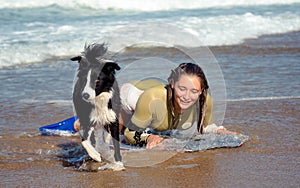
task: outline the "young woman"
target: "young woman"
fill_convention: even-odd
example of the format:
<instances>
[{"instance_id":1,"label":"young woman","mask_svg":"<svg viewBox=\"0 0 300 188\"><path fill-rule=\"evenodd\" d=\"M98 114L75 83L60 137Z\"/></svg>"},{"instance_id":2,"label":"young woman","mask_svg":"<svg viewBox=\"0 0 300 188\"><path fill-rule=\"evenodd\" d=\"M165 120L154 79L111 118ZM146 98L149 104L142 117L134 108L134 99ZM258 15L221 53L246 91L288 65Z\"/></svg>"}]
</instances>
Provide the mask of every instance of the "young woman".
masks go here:
<instances>
[{"instance_id":1,"label":"young woman","mask_svg":"<svg viewBox=\"0 0 300 188\"><path fill-rule=\"evenodd\" d=\"M146 148L152 148L161 142L164 138L158 134L151 134L152 131L158 133L173 130L177 130L184 134L192 136L197 132L200 133L213 132L217 133L236 134L235 132L228 131L222 126L218 126L213 123L212 112L212 100L208 92L209 87L203 70L197 65L192 63L182 63L172 71L168 79L168 84L166 85L154 80L146 80L138 82L124 84L121 88L120 92L123 109L121 114L120 123L125 125L127 127L124 132L125 137L128 143L135 145L141 145L146 144ZM144 130L151 129L150 133Z\"/></svg>"}]
</instances>

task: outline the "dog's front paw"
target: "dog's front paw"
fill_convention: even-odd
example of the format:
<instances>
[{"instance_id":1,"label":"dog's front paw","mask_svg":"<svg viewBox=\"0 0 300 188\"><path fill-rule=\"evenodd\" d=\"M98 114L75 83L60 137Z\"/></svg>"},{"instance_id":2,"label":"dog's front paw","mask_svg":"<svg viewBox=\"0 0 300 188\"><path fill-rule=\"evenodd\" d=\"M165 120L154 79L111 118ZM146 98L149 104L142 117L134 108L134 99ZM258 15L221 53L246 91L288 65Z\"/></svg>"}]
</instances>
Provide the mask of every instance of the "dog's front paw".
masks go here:
<instances>
[{"instance_id":1,"label":"dog's front paw","mask_svg":"<svg viewBox=\"0 0 300 188\"><path fill-rule=\"evenodd\" d=\"M99 162L103 161L101 160L101 156L90 143L88 140L86 140L82 142L83 147L84 147L91 158Z\"/></svg>"},{"instance_id":2,"label":"dog's front paw","mask_svg":"<svg viewBox=\"0 0 300 188\"><path fill-rule=\"evenodd\" d=\"M98 168L99 172L100 171L108 169L112 169L114 171L120 171L125 170L125 168L123 162L119 161L118 162L110 163L104 165Z\"/></svg>"}]
</instances>

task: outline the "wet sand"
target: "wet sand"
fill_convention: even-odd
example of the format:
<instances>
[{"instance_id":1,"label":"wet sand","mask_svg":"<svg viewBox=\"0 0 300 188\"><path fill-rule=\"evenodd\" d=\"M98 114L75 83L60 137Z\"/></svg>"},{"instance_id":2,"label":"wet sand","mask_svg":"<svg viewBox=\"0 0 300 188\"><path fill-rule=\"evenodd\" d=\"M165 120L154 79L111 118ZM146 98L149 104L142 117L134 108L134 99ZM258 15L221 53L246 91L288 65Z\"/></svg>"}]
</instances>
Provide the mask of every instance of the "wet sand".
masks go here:
<instances>
[{"instance_id":1,"label":"wet sand","mask_svg":"<svg viewBox=\"0 0 300 188\"><path fill-rule=\"evenodd\" d=\"M298 187L300 183L300 150L299 125L300 99L282 99L284 100L244 101L236 101L228 102L224 125L229 129L241 132L250 136L250 140L240 147L236 148L226 148L190 153L178 153L167 161L148 167L127 167L125 171L117 172L110 171L88 172L77 171L72 167L64 167L58 156L61 149L60 144L80 143L80 139L76 137L42 136L34 129L18 135L5 134L0 137L1 145L1 178L0 187L142 187L146 186L157 187ZM47 106L57 120L61 117L66 117L68 112L59 113ZM38 119L38 114L33 115L32 119ZM23 118L14 118L21 123ZM46 121L49 117L39 121Z\"/></svg>"}]
</instances>

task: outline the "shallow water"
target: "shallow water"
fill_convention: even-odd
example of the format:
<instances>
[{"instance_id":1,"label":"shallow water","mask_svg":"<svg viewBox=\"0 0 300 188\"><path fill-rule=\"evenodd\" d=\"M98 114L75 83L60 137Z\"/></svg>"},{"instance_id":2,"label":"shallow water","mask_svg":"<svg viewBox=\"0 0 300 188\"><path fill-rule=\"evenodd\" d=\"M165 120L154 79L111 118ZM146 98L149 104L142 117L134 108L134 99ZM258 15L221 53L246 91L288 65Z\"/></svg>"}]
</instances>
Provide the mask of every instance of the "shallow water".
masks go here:
<instances>
[{"instance_id":1,"label":"shallow water","mask_svg":"<svg viewBox=\"0 0 300 188\"><path fill-rule=\"evenodd\" d=\"M37 187L42 185L47 187L64 186L86 187L84 186L127 187L142 184L150 184L156 187L162 187L183 186L198 187L199 184L211 187L222 187L230 185L232 187L297 187L299 183L299 157L300 153L298 132L299 132L299 121L298 116L300 103L299 99L281 100L228 102L226 117L224 124L227 128L251 135L250 140L238 148L210 150L192 153L178 153L168 160L148 167L127 167L125 171L117 172L107 171L94 173L90 172L76 172L73 166L67 168L60 158L63 145L77 145L81 140L77 137L41 136L34 130L28 130L27 133L17 135L7 134L1 136L1 187L15 187L20 185Z\"/></svg>"}]
</instances>

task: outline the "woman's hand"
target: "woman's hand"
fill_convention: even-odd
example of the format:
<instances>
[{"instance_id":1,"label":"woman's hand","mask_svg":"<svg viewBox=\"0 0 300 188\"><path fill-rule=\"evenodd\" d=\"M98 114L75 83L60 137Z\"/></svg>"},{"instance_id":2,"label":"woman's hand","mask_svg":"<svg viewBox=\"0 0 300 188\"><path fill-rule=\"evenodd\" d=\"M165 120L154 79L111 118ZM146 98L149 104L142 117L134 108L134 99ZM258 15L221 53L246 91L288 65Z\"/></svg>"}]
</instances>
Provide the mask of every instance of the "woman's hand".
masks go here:
<instances>
[{"instance_id":1,"label":"woman's hand","mask_svg":"<svg viewBox=\"0 0 300 188\"><path fill-rule=\"evenodd\" d=\"M160 137L162 136L156 135L149 135L147 139L147 143L146 148L149 149L153 148L154 147L162 142L164 138Z\"/></svg>"},{"instance_id":2,"label":"woman's hand","mask_svg":"<svg viewBox=\"0 0 300 188\"><path fill-rule=\"evenodd\" d=\"M229 131L225 129L222 128L217 130L217 134L232 134L236 135L239 134L239 133L231 131Z\"/></svg>"}]
</instances>

